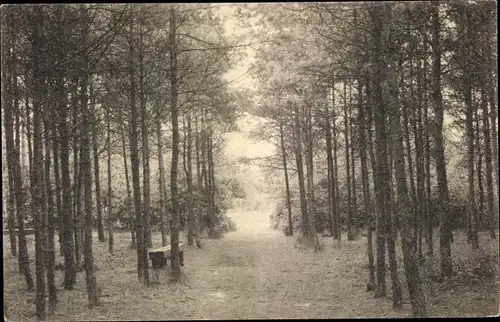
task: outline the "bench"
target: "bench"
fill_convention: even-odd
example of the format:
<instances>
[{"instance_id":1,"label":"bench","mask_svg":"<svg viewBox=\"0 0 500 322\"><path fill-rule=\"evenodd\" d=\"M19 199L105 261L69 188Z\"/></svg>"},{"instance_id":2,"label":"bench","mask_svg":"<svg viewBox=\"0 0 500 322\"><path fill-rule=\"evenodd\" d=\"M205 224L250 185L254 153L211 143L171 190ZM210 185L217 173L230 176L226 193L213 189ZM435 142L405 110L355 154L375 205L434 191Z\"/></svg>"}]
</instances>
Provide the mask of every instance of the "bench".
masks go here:
<instances>
[{"instance_id":1,"label":"bench","mask_svg":"<svg viewBox=\"0 0 500 322\"><path fill-rule=\"evenodd\" d=\"M171 244L163 247L154 249L148 251L149 257L151 260L153 269L160 269L166 266L168 258L171 258ZM183 254L184 248L184 243L179 243L179 257L180 265L184 267L184 258Z\"/></svg>"}]
</instances>

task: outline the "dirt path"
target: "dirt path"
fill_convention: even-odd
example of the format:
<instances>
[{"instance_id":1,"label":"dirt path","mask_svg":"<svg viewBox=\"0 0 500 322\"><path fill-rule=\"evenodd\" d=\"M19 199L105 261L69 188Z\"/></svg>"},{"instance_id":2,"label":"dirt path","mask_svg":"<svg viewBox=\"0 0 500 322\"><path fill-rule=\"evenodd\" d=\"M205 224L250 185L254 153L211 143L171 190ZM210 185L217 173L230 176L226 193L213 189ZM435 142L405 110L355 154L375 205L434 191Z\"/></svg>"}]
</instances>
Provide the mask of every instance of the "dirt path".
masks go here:
<instances>
[{"instance_id":1,"label":"dirt path","mask_svg":"<svg viewBox=\"0 0 500 322\"><path fill-rule=\"evenodd\" d=\"M266 227L266 222L259 221L259 214L245 213L245 226L240 225L242 220L235 219L240 228L235 232L230 233L220 240L208 240L203 251L212 255L210 258L192 255L186 264L198 273L189 274L190 284L197 286L188 292L195 299L191 318L227 319L292 318L312 318L357 317L367 315L383 316L391 311L389 299L376 300L371 298L371 294L364 292L364 285L358 281L364 277L352 279L352 273L358 270L350 269L348 264L333 252L320 253L294 248L295 237L286 237L280 232ZM392 317L398 315L391 312Z\"/></svg>"},{"instance_id":2,"label":"dirt path","mask_svg":"<svg viewBox=\"0 0 500 322\"><path fill-rule=\"evenodd\" d=\"M188 285L168 285L165 275L160 276L161 284L147 288L138 283L136 275L135 251L127 249L128 235L118 235L116 252L108 256L105 243L95 243L96 262L101 269L98 273L98 282L102 289L101 306L88 310L87 305L84 273L79 273L75 291L58 291L59 307L52 321L98 320L232 319L321 318L407 316L409 311L393 312L389 298L373 299L372 294L365 292L364 241L344 244L340 247L332 244L331 240L324 240L325 248L321 253L294 248L295 237L286 237L280 232L267 228L267 218L256 212L233 214L239 227L237 231L225 235L222 239L214 240L205 239L203 249L189 246L185 253L185 266L183 270ZM13 274L17 279L6 281L5 293L7 314L15 320L33 320L34 305L18 302L19 294L23 292L24 283L15 270L15 261L6 265L6 274ZM154 244L161 244L160 236L155 236ZM62 275L57 278L62 282Z\"/></svg>"}]
</instances>

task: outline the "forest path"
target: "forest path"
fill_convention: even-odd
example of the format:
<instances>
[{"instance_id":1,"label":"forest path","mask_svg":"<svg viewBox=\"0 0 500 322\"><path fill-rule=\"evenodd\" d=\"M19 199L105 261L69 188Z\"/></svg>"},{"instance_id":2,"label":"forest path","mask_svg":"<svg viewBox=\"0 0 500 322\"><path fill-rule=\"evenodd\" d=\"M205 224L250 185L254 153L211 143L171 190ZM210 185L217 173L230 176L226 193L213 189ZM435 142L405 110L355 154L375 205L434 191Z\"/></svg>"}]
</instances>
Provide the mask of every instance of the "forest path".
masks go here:
<instances>
[{"instance_id":1,"label":"forest path","mask_svg":"<svg viewBox=\"0 0 500 322\"><path fill-rule=\"evenodd\" d=\"M281 232L268 228L268 220L259 212L248 211L228 214L236 221L238 230L224 235L221 240L206 240L203 251L207 254L201 263L201 257L192 256L192 264L188 260L187 265L200 273L190 275L190 285L196 285L197 300L190 318L224 319L325 318L341 317L386 316L386 312L396 316L388 299L373 299L371 293L366 293L363 281L366 273L361 264L354 266L344 254L348 249L338 252L338 245L330 244L322 253L315 253L311 250L295 248L295 237L287 237ZM354 279L351 274L359 272L364 274Z\"/></svg>"},{"instance_id":2,"label":"forest path","mask_svg":"<svg viewBox=\"0 0 500 322\"><path fill-rule=\"evenodd\" d=\"M128 248L129 233L120 233L116 235L115 251L113 255L108 254L106 243L94 242L96 263L100 269L97 273L98 284L102 289L101 306L88 310L85 288L85 273L79 273L75 291L58 291L58 309L50 321L117 320L244 319L378 317L408 316L409 304L402 313L393 311L390 298L374 299L372 293L365 292L366 279L365 240L361 239L350 243L334 244L330 238L321 240L325 245L323 251L316 253L309 249L295 248L295 236L286 236L281 232L268 228L268 214L250 211L246 212L229 213L238 225L237 231L225 234L221 239L202 239L203 248L189 247L185 250L185 265L182 269L186 284L169 284L165 272L160 275L159 283L148 288L137 282L135 251ZM5 304L7 316L17 321L34 321L34 304L16 302L25 287L23 280L17 273L15 260L4 257L5 274L16 278L5 280ZM156 233L153 239L154 246L161 246L161 237ZM63 274L57 273L57 285L61 285ZM35 297L31 292L27 297Z\"/></svg>"}]
</instances>

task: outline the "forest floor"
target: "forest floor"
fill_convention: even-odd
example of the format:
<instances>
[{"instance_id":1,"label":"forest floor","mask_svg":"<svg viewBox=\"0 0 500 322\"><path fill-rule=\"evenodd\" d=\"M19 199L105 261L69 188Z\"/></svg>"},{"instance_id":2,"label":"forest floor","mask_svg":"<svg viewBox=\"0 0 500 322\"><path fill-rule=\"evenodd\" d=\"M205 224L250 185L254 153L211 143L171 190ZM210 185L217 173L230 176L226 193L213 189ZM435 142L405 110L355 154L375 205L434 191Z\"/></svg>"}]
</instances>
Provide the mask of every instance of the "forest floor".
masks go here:
<instances>
[{"instance_id":1,"label":"forest floor","mask_svg":"<svg viewBox=\"0 0 500 322\"><path fill-rule=\"evenodd\" d=\"M168 283L166 273L160 276L160 282L148 288L138 283L135 251L128 248L130 235L118 232L115 237L115 252L111 256L107 251L107 243L94 242L95 260L98 267L97 278L101 291L101 305L92 309L87 307L84 271L79 273L75 290L68 291L61 288L63 273L57 272L58 310L47 320L55 321L224 319L325 318L372 317L406 317L411 315L407 290L403 289L404 307L399 311L392 310L390 276L387 270L388 295L384 298L373 299L373 293L366 292L367 271L365 237L349 242L334 243L330 238L322 238L323 250L317 253L312 250L296 247L296 238L268 228L252 218L253 212L241 212L234 215L239 230L224 235L221 239L202 239L203 248L190 247L185 250L185 265L182 269L185 283L175 284ZM454 262L457 274L453 279L440 284L427 280L428 270L423 271L429 315L435 316L482 316L499 314L498 290L498 240L490 240L487 234L481 234L481 251L472 252L463 235L457 232L453 246ZM24 278L17 273L17 260L9 256L8 239L4 235L4 314L9 321L35 321L34 292L26 293ZM154 237L153 246L161 246L161 239L158 233ZM399 262L401 281L404 285L403 265ZM33 258L33 243L30 243L30 258ZM242 217L245 225L241 227Z\"/></svg>"}]
</instances>

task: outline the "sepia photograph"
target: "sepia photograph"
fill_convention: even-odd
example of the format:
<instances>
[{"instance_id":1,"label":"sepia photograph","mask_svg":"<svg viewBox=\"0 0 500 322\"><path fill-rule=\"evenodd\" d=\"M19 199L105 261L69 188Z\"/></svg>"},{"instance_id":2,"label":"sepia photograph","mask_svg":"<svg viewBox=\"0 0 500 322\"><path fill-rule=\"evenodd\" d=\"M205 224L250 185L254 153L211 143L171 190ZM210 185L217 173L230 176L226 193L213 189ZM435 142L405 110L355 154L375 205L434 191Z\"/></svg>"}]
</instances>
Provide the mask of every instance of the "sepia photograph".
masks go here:
<instances>
[{"instance_id":1,"label":"sepia photograph","mask_svg":"<svg viewBox=\"0 0 500 322\"><path fill-rule=\"evenodd\" d=\"M3 320L17 322L217 320L482 317L500 317L499 172L497 2L492 0L412 1L193 3L143 3L1 4L1 106L3 250Z\"/></svg>"}]
</instances>

